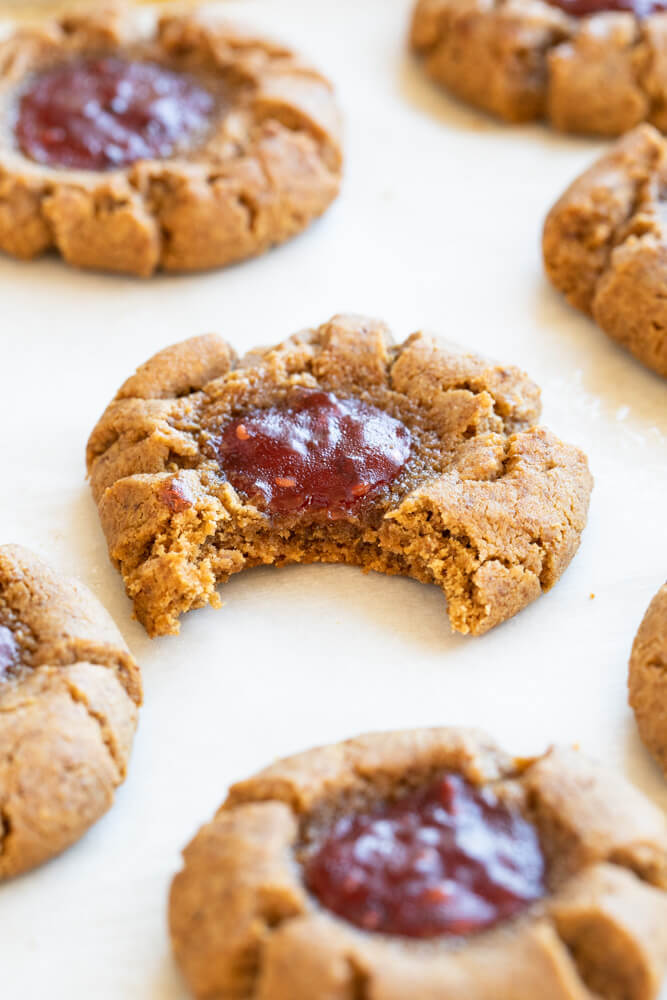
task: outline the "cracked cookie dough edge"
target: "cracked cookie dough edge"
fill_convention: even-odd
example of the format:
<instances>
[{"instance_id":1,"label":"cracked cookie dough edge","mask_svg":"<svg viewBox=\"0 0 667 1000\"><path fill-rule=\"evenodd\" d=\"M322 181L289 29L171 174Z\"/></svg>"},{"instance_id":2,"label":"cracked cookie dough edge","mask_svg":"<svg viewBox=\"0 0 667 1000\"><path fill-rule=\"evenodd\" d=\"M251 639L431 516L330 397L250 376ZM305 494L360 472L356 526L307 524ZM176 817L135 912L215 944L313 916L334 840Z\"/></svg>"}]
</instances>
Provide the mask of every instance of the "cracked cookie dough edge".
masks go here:
<instances>
[{"instance_id":1,"label":"cracked cookie dough edge","mask_svg":"<svg viewBox=\"0 0 667 1000\"><path fill-rule=\"evenodd\" d=\"M634 712L640 736L644 744L652 754L667 778L667 583L665 583L653 598L643 618L633 643L629 666L628 683L629 703Z\"/></svg>"},{"instance_id":2,"label":"cracked cookie dough edge","mask_svg":"<svg viewBox=\"0 0 667 1000\"><path fill-rule=\"evenodd\" d=\"M565 132L617 136L645 120L666 127L667 66L664 57L667 16L654 13L641 22L632 13L600 12L580 20L545 2L485 0L418 0L414 9L410 34L410 47L422 59L426 73L464 101L511 123L546 119L555 128Z\"/></svg>"},{"instance_id":3,"label":"cracked cookie dough edge","mask_svg":"<svg viewBox=\"0 0 667 1000\"><path fill-rule=\"evenodd\" d=\"M632 130L574 180L550 210L544 224L542 242L544 266L548 279L570 304L591 316L604 332L657 374L667 377L667 311L663 305L662 284L667 274L665 236L661 215L662 186L667 172L667 140L651 125L643 124Z\"/></svg>"}]
</instances>

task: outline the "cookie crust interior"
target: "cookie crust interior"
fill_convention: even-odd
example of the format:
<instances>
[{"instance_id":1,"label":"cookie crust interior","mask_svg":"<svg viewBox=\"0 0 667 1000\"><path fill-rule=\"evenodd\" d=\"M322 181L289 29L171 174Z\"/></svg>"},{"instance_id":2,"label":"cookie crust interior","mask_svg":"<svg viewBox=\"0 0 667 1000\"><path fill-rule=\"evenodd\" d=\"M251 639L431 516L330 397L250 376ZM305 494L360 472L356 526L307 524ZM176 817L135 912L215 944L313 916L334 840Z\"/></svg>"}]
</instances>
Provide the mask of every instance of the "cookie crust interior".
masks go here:
<instances>
[{"instance_id":1,"label":"cookie crust interior","mask_svg":"<svg viewBox=\"0 0 667 1000\"><path fill-rule=\"evenodd\" d=\"M667 13L654 13L643 19L626 12L603 12L582 18L572 17L559 8L541 0L418 0L414 10L410 39L413 50L423 58L426 73L458 97L511 123L545 119L555 128L564 132L617 136L646 120L662 130L667 129Z\"/></svg>"},{"instance_id":2,"label":"cookie crust interior","mask_svg":"<svg viewBox=\"0 0 667 1000\"><path fill-rule=\"evenodd\" d=\"M151 635L177 632L181 613L217 601L216 586L248 566L296 562L344 562L440 585L448 598L451 624L462 633L480 634L520 610L557 580L576 551L585 522L592 483L584 455L535 424L539 411L539 391L523 374L418 334L396 347L382 323L345 315L276 346L236 360L227 344L217 336L191 339L159 353L126 382L90 436L87 466L112 560L121 571L137 615ZM413 456L392 486L348 517L333 521L317 516L270 517L231 487L214 457L213 442L224 423L253 409L279 405L295 386L318 387L342 397L354 395L402 419L413 434Z\"/></svg>"},{"instance_id":3,"label":"cookie crust interior","mask_svg":"<svg viewBox=\"0 0 667 1000\"><path fill-rule=\"evenodd\" d=\"M11 630L20 651L19 667L0 682L0 880L25 872L72 845L112 805L115 789L125 778L142 695L140 672L113 623L92 594L79 583L59 576L28 550L9 545L0 547L0 624Z\"/></svg>"},{"instance_id":4,"label":"cookie crust interior","mask_svg":"<svg viewBox=\"0 0 667 1000\"><path fill-rule=\"evenodd\" d=\"M330 82L285 47L195 13L154 17L148 31L122 7L114 6L64 16L42 26L18 28L0 46L0 110L4 121L0 135L0 250L26 260L54 248L73 266L149 276L157 270L190 271L214 268L260 253L290 238L323 213L338 192L342 167L339 114ZM143 160L123 169L103 172L60 169L36 163L20 153L13 134L12 119L18 94L32 75L68 60L107 54L156 63L191 76L217 97L219 109L206 138L188 151L164 160Z\"/></svg>"},{"instance_id":5,"label":"cookie crust interior","mask_svg":"<svg viewBox=\"0 0 667 1000\"><path fill-rule=\"evenodd\" d=\"M234 787L213 821L202 828L184 853L184 866L172 884L169 913L173 950L195 997L222 996L247 1000L400 1000L417 995L438 1000L585 1000L649 1000L656 997L667 956L667 833L663 814L621 778L607 773L570 750L554 750L534 761L513 761L482 733L458 729L435 729L371 735L287 758ZM427 781L442 771L458 772L475 785L487 784L520 807L537 828L548 865L549 895L521 916L471 938L418 942L361 931L321 908L305 888L296 857L313 816L323 818Z\"/></svg>"},{"instance_id":6,"label":"cookie crust interior","mask_svg":"<svg viewBox=\"0 0 667 1000\"><path fill-rule=\"evenodd\" d=\"M667 379L667 304L664 293L667 276L667 234L665 210L665 194L667 182L667 142L652 126L642 125L625 136L570 185L548 214L543 232L543 250L546 272L553 285L577 308L589 314L608 335L655 372Z\"/></svg>"}]
</instances>

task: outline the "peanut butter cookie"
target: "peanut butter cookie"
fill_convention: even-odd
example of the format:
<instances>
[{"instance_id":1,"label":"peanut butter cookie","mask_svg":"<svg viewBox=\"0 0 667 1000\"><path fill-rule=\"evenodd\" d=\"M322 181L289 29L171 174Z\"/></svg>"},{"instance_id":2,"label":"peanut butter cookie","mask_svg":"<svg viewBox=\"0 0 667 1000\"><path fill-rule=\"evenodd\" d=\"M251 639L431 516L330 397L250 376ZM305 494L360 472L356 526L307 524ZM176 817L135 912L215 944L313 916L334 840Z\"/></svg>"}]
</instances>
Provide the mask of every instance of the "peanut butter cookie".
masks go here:
<instances>
[{"instance_id":1,"label":"peanut butter cookie","mask_svg":"<svg viewBox=\"0 0 667 1000\"><path fill-rule=\"evenodd\" d=\"M658 374L667 377L667 303L664 290L667 279L667 231L665 227L664 192L667 175L667 141L652 127L644 125L627 135L577 179L572 184L550 211L544 227L543 250L547 276L572 305L590 314L605 332Z\"/></svg>"},{"instance_id":2,"label":"peanut butter cookie","mask_svg":"<svg viewBox=\"0 0 667 1000\"><path fill-rule=\"evenodd\" d=\"M667 582L654 597L638 630L632 649L629 672L629 701L634 711L642 740L655 757L667 777Z\"/></svg>"},{"instance_id":3,"label":"peanut butter cookie","mask_svg":"<svg viewBox=\"0 0 667 1000\"><path fill-rule=\"evenodd\" d=\"M18 28L0 46L0 110L5 123L0 138L0 249L19 258L32 258L54 248L73 266L148 276L157 270L190 271L219 267L262 252L301 231L327 208L338 192L342 164L338 112L330 83L286 48L200 14L153 16L151 26L125 12L103 6L32 27Z\"/></svg>"},{"instance_id":4,"label":"peanut butter cookie","mask_svg":"<svg viewBox=\"0 0 667 1000\"><path fill-rule=\"evenodd\" d=\"M411 46L423 58L426 72L458 97L511 123L545 119L555 128L565 132L617 136L645 120L667 129L667 17L665 0L502 0L417 0L411 31Z\"/></svg>"},{"instance_id":5,"label":"peanut butter cookie","mask_svg":"<svg viewBox=\"0 0 667 1000\"><path fill-rule=\"evenodd\" d=\"M288 758L233 787L213 821L202 828L184 853L185 865L172 884L169 910L172 948L195 997L242 997L251 1000L405 1000L415 997L439 1000L655 1000L667 961L667 829L663 814L628 783L569 750L557 748L534 760L511 759L480 732L456 729L432 729L370 735Z\"/></svg>"},{"instance_id":6,"label":"peanut butter cookie","mask_svg":"<svg viewBox=\"0 0 667 1000\"><path fill-rule=\"evenodd\" d=\"M78 582L60 577L30 552L15 546L0 546L0 880L31 869L75 843L112 805L115 788L124 780L141 701L140 672L109 616L89 591Z\"/></svg>"},{"instance_id":7,"label":"peanut butter cookie","mask_svg":"<svg viewBox=\"0 0 667 1000\"><path fill-rule=\"evenodd\" d=\"M419 333L396 347L382 322L342 315L317 329L303 331L274 348L258 350L238 361L224 339L214 335L187 340L156 355L125 383L90 436L87 457L91 483L112 560L120 570L140 621L152 636L178 631L178 616L191 609L219 602L215 587L248 566L300 562L345 562L386 573L408 575L444 589L454 629L479 635L513 615L554 584L575 554L586 519L592 482L584 454L535 424L540 411L539 390L525 375Z\"/></svg>"}]
</instances>

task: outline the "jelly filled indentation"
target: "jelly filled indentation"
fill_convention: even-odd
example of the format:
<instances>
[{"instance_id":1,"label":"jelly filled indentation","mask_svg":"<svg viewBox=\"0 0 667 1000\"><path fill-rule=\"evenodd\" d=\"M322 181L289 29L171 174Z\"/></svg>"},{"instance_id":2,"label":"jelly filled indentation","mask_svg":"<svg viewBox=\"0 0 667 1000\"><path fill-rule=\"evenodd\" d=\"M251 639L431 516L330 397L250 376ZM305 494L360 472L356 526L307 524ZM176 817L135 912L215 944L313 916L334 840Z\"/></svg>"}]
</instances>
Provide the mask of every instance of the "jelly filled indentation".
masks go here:
<instances>
[{"instance_id":1,"label":"jelly filled indentation","mask_svg":"<svg viewBox=\"0 0 667 1000\"><path fill-rule=\"evenodd\" d=\"M16 128L17 141L24 154L38 162L52 166L88 170L104 170L126 166L142 159L165 158L203 135L216 105L213 96L187 76L153 63L132 62L113 56L68 62L37 76L29 85L20 98Z\"/></svg>"},{"instance_id":2,"label":"jelly filled indentation","mask_svg":"<svg viewBox=\"0 0 667 1000\"><path fill-rule=\"evenodd\" d=\"M330 393L306 389L296 392L287 406L255 411L226 425L216 444L218 461L234 488L261 502L271 513L284 514L308 510L326 511L333 515L349 512L383 486L390 486L410 457L411 435L405 424L378 408L355 398L341 399Z\"/></svg>"},{"instance_id":3,"label":"jelly filled indentation","mask_svg":"<svg viewBox=\"0 0 667 1000\"><path fill-rule=\"evenodd\" d=\"M366 812L343 816L304 860L305 883L323 906L355 926L369 931L420 939L444 935L459 936L479 932L513 916L544 895L544 862L536 831L517 808L500 800L490 789L476 788L458 775L446 775L425 788Z\"/></svg>"}]
</instances>

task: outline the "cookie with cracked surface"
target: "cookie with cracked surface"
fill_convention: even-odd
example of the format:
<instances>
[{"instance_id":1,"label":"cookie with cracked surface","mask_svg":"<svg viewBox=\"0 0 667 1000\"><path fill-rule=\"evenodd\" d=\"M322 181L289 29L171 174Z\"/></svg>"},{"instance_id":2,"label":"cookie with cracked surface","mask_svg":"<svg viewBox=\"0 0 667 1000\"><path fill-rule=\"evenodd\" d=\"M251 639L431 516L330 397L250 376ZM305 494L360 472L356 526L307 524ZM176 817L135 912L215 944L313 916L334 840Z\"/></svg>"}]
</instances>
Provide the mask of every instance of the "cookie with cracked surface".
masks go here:
<instances>
[{"instance_id":1,"label":"cookie with cracked surface","mask_svg":"<svg viewBox=\"0 0 667 1000\"><path fill-rule=\"evenodd\" d=\"M575 554L586 519L592 482L584 454L535 424L540 411L539 390L525 375L419 333L396 346L384 324L364 317L338 316L330 322L238 360L224 339L213 335L184 341L156 355L124 384L90 436L87 459L92 487L113 563L120 569L137 616L152 636L176 632L181 613L219 601L215 587L248 566L303 562L342 562L439 585L448 597L450 622L459 632L480 634L513 615L554 584Z\"/></svg>"},{"instance_id":2,"label":"cookie with cracked surface","mask_svg":"<svg viewBox=\"0 0 667 1000\"><path fill-rule=\"evenodd\" d=\"M573 306L589 314L608 335L658 374L667 377L667 308L663 287L667 278L667 232L664 219L664 186L667 179L667 141L652 127L644 125L627 135L577 179L573 183L549 212L544 226L543 251L546 273L553 284Z\"/></svg>"},{"instance_id":3,"label":"cookie with cracked surface","mask_svg":"<svg viewBox=\"0 0 667 1000\"><path fill-rule=\"evenodd\" d=\"M658 592L651 602L634 640L629 667L629 702L634 711L642 740L654 756L667 776L667 582Z\"/></svg>"},{"instance_id":4,"label":"cookie with cracked surface","mask_svg":"<svg viewBox=\"0 0 667 1000\"><path fill-rule=\"evenodd\" d=\"M141 680L139 670L107 612L82 584L58 575L32 553L15 545L0 546L0 881L33 868L75 843L111 807L116 787L124 780L141 701Z\"/></svg>"},{"instance_id":5,"label":"cookie with cracked surface","mask_svg":"<svg viewBox=\"0 0 667 1000\"><path fill-rule=\"evenodd\" d=\"M555 749L536 759L516 761L477 731L443 728L374 734L293 756L234 786L212 822L202 828L184 852L184 866L172 883L169 912L173 951L195 997L243 997L249 1000L406 1000L417 995L432 1000L618 1000L654 1000L667 963L667 828L662 813L624 780L567 749Z\"/></svg>"},{"instance_id":6,"label":"cookie with cracked surface","mask_svg":"<svg viewBox=\"0 0 667 1000\"><path fill-rule=\"evenodd\" d=\"M0 250L27 260L54 248L73 266L147 276L159 270L186 272L220 267L261 252L292 237L323 212L338 193L342 166L339 115L330 83L287 48L238 29L202 12L151 16L151 27L123 10L102 8L64 16L45 25L17 28L0 46L0 107L5 126L0 136Z\"/></svg>"},{"instance_id":7,"label":"cookie with cracked surface","mask_svg":"<svg viewBox=\"0 0 667 1000\"><path fill-rule=\"evenodd\" d=\"M667 130L667 16L664 0L418 0L414 11L410 45L422 59L426 72L458 97L511 123L546 119L556 130L616 137L645 120Z\"/></svg>"}]
</instances>

